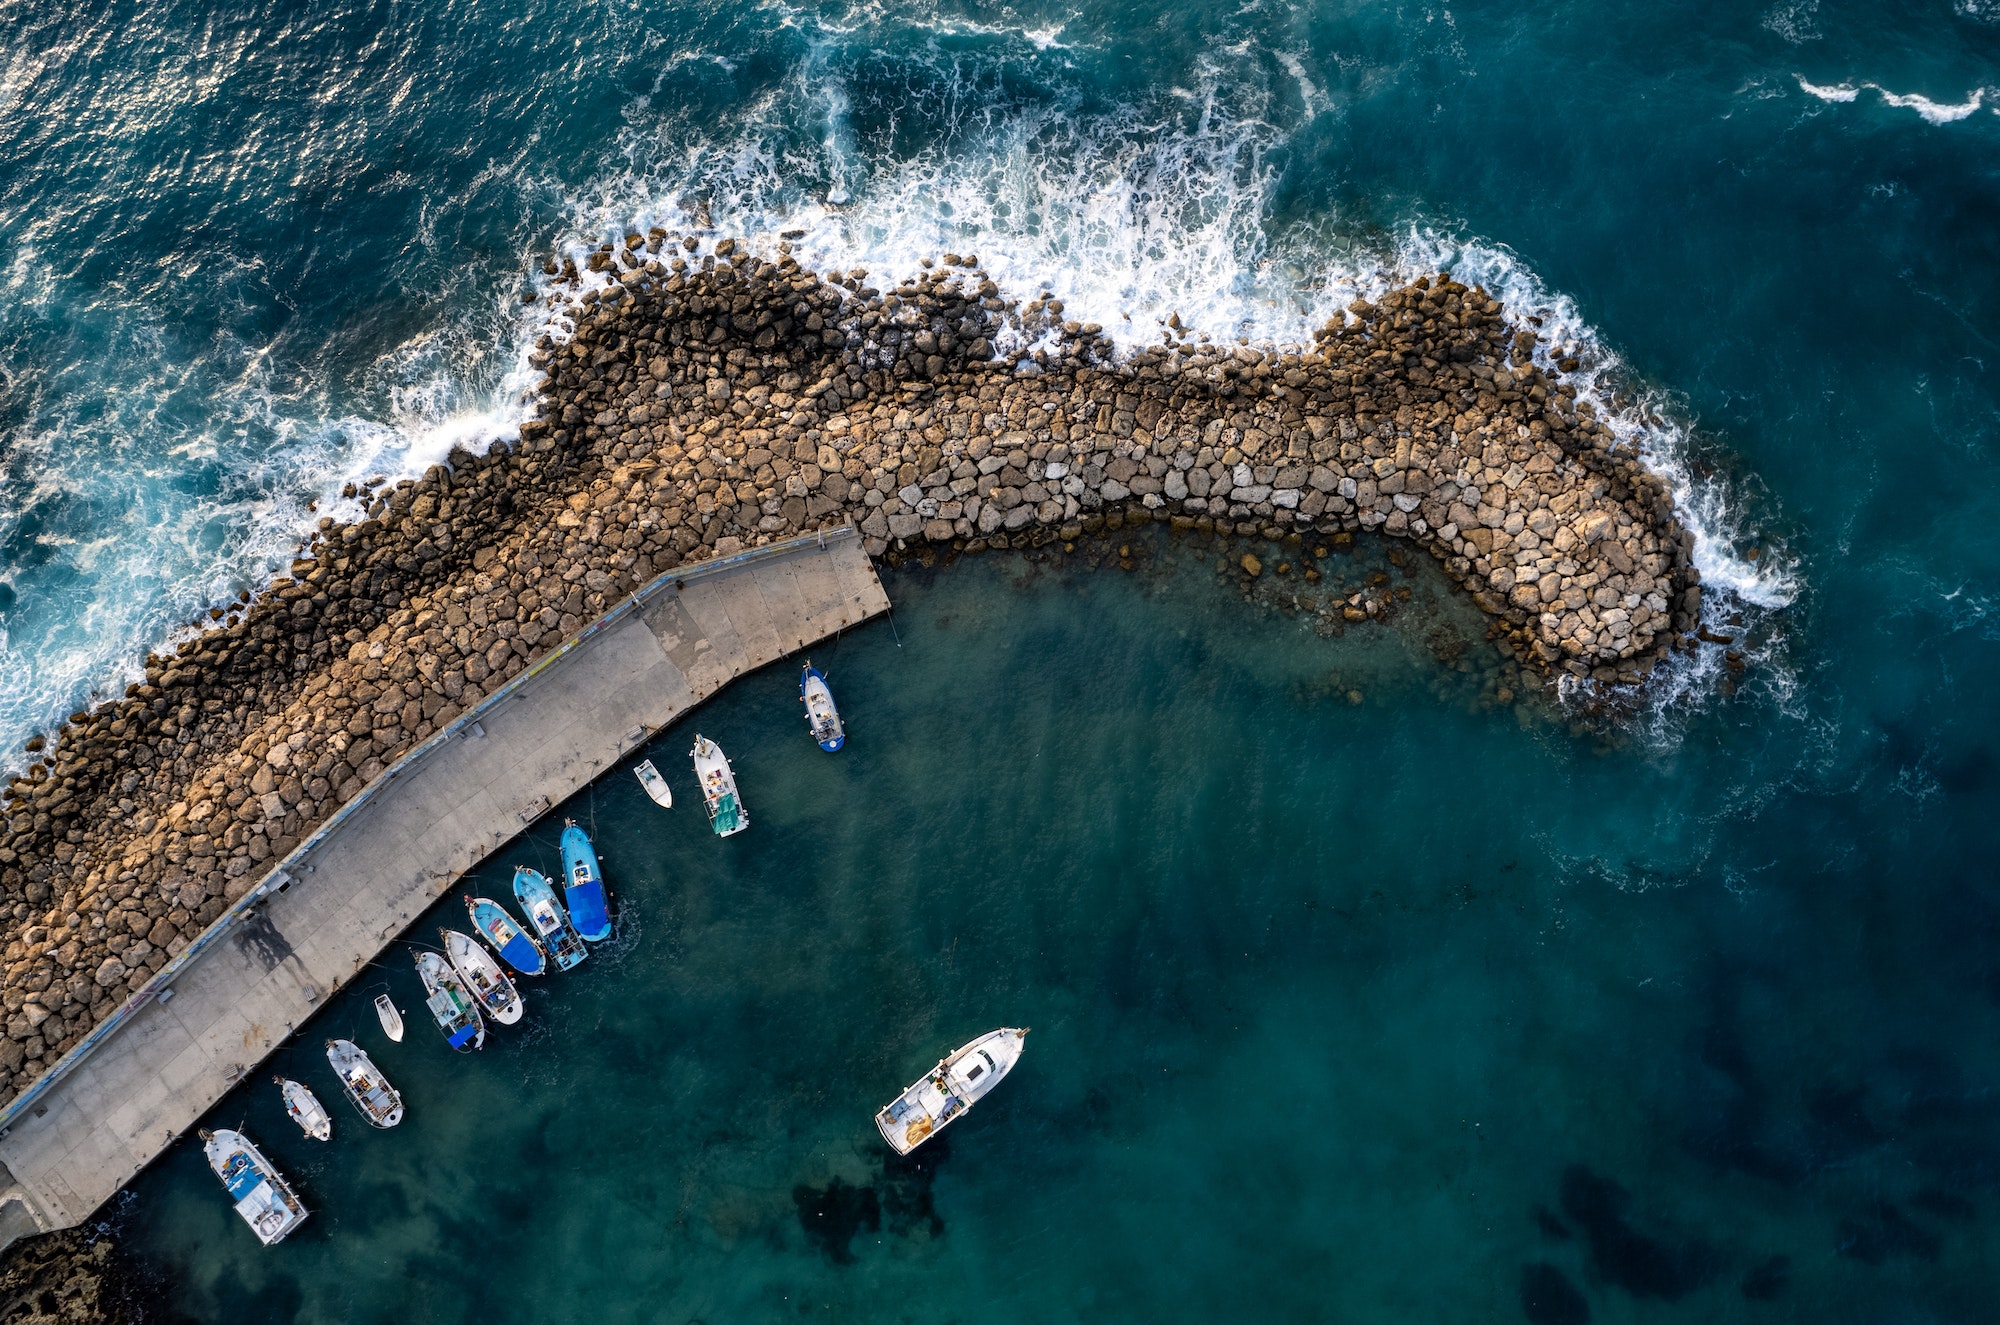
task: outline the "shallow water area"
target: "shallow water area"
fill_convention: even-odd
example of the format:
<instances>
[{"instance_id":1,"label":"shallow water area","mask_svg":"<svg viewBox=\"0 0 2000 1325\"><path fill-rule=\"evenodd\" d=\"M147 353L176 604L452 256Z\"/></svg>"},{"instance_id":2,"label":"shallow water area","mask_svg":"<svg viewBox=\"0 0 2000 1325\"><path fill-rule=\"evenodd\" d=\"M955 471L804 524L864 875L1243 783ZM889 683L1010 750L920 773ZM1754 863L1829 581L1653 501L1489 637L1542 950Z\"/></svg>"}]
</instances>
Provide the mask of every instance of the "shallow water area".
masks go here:
<instances>
[{"instance_id":1,"label":"shallow water area","mask_svg":"<svg viewBox=\"0 0 2000 1325\"><path fill-rule=\"evenodd\" d=\"M201 1320L707 1320L824 1309L848 1318L919 1320L947 1299L976 1319L1276 1319L1510 1320L1588 1302L1595 1319L1803 1317L1862 1321L1912 1301L1969 1321L1992 1288L1996 988L1964 984L1979 959L1944 921L1966 901L1947 876L1897 872L1895 916L1854 924L1880 892L1883 863L1835 793L1793 793L1744 809L1772 769L1733 749L1725 711L1668 750L1600 745L1430 688L1458 675L1421 648L1447 621L1414 600L1399 620L1322 637L1305 618L1246 599L1212 541L1138 530L1114 534L1136 568L999 553L888 574L895 615L818 649L851 733L834 757L808 741L787 665L746 677L651 747L678 804L661 812L621 767L478 872L478 891L502 897L515 863L551 867L561 815L593 825L620 911L617 936L572 974L524 983L530 1014L475 1055L452 1054L423 1017L406 952L391 951L211 1117L248 1126L316 1211L300 1235L267 1253L240 1227L189 1141L140 1178L118 1220L129 1243L179 1282L178 1308ZM983 1104L908 1162L888 1156L872 1112L949 1048L1001 1023L1033 1027L1023 1064ZM407 1122L373 1134L335 1093L319 1044L332 1034L357 1036L406 1097ZM708 833L683 755L697 729L731 754L753 825L727 841ZM1828 816L1815 842L1749 880L1699 864L1800 813L1790 797ZM333 1144L306 1142L283 1115L268 1070L307 1080L337 1112ZM402 1045L383 1040L369 1004L386 982L411 1023ZM463 921L456 889L407 938Z\"/></svg>"}]
</instances>

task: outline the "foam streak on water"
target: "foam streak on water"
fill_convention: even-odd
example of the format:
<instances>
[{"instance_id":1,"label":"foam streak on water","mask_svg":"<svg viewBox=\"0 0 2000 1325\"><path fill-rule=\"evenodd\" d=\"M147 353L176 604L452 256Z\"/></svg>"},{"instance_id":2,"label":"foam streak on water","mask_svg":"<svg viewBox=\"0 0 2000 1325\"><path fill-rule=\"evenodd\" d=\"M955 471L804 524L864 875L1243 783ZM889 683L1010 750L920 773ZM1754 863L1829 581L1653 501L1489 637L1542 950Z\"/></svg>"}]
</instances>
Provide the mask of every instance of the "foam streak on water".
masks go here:
<instances>
[{"instance_id":1,"label":"foam streak on water","mask_svg":"<svg viewBox=\"0 0 2000 1325\"><path fill-rule=\"evenodd\" d=\"M1462 227L1424 217L1389 236L1327 216L1281 218L1278 199L1293 135L1322 111L1328 98L1298 55L1246 41L1206 50L1186 85L1111 104L1092 97L1069 58L1019 32L971 52L938 43L961 26L862 6L830 20L776 7L804 44L790 74L745 118L718 132L675 113L637 116L624 139L628 165L580 202L567 252L578 261L598 243L650 225L742 236L768 252L786 232L805 231L792 250L809 268L867 268L882 287L916 270L918 259L950 251L973 255L1012 294L1054 293L1067 318L1099 324L1125 350L1160 342L1170 315L1208 342L1301 345L1353 300L1439 270L1485 288L1539 335L1538 361L1575 353L1586 365L1579 394L1670 483L1706 586L1709 618L1779 612L1798 596L1798 565L1780 552L1753 562L1738 554L1749 535L1726 481L1701 473L1683 414L1665 392L1636 379L1569 298L1553 292L1507 247L1462 235ZM856 104L897 100L936 117L923 151L887 151L855 117ZM1652 696L1656 714L1683 713L1709 692L1721 661L1711 653L1675 663ZM873 53L914 26L930 34L920 54L883 69ZM1778 649L1759 652L1760 674L1780 694L1792 685ZM994 95L1025 82L1041 90L1033 98Z\"/></svg>"},{"instance_id":2,"label":"foam streak on water","mask_svg":"<svg viewBox=\"0 0 2000 1325\"><path fill-rule=\"evenodd\" d=\"M280 572L319 516L353 514L336 496L346 480L413 475L460 444L476 451L517 423L532 381L525 352L552 317L547 298L523 308L514 290L552 247L575 258L636 226L746 236L765 249L799 229L798 256L814 268L909 274L921 256L972 253L1011 294L1055 293L1072 319L1099 323L1124 348L1158 342L1170 317L1211 341L1301 344L1353 299L1438 269L1480 284L1594 367L1592 394L1618 429L1672 476L1706 582L1733 606L1781 609L1797 591L1782 558L1752 566L1734 556L1737 520L1725 486L1696 477L1675 412L1632 380L1571 302L1551 294L1510 250L1408 203L1399 230L1328 208L1292 208L1305 135L1336 130L1347 109L1341 62L1315 56L1293 17L1226 16L1167 78L1120 83L1112 77L1132 56L1117 30L1077 15L977 16L941 8L768 2L754 12L755 42L735 23L662 25L636 42L653 55L605 165L572 179L526 136L459 181L458 196L416 207L407 240L384 256L399 303L306 342L291 307L306 289L252 245L190 242L156 256L148 283L93 274L119 235L57 266L40 246L92 217L32 214L23 191L4 199L8 309L0 314L6 446L0 521L0 621L12 665L0 677L0 750L135 676L142 653L207 608ZM112 135L136 121L173 124L180 102L226 71L258 71L245 35L206 60L170 61L100 126ZM363 147L317 109L297 129L306 161L331 161ZM110 159L157 213L186 174L133 156ZM1 97L50 99L26 46L7 55ZM271 144L237 144L219 172L250 187ZM515 218L470 262L459 237L489 210ZM361 81L372 46L340 58L313 101ZM88 120L96 88L81 84L50 106ZM210 313L192 337L173 310L190 303ZM408 87L412 70L391 66L373 75ZM1453 26L1450 58L1469 60Z\"/></svg>"}]
</instances>

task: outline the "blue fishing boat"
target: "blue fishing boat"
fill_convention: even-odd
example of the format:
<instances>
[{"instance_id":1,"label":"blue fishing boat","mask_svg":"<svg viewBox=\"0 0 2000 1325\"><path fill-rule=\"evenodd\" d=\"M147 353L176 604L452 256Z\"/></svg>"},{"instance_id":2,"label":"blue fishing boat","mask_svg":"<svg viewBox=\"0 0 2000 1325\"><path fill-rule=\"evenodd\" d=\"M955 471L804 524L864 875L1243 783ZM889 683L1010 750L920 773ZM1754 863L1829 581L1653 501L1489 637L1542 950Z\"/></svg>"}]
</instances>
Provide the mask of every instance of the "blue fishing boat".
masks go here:
<instances>
[{"instance_id":1,"label":"blue fishing boat","mask_svg":"<svg viewBox=\"0 0 2000 1325\"><path fill-rule=\"evenodd\" d=\"M808 661L804 665L801 681L801 699L805 709L812 738L827 752L837 752L844 744L844 729L824 674Z\"/></svg>"},{"instance_id":2,"label":"blue fishing boat","mask_svg":"<svg viewBox=\"0 0 2000 1325\"><path fill-rule=\"evenodd\" d=\"M560 840L565 882L564 897L572 924L581 937L590 942L599 942L609 938L611 931L606 892L599 862L588 835L571 819L566 824Z\"/></svg>"},{"instance_id":3,"label":"blue fishing boat","mask_svg":"<svg viewBox=\"0 0 2000 1325\"><path fill-rule=\"evenodd\" d=\"M488 898L466 896L465 901L475 931L517 972L524 975L540 975L545 973L547 964L544 952L534 937L525 932L499 904Z\"/></svg>"},{"instance_id":4,"label":"blue fishing boat","mask_svg":"<svg viewBox=\"0 0 2000 1325\"><path fill-rule=\"evenodd\" d=\"M514 879L514 893L531 926L560 970L569 970L584 960L588 953L586 946L571 924L550 883L539 871L524 866L518 867Z\"/></svg>"}]
</instances>

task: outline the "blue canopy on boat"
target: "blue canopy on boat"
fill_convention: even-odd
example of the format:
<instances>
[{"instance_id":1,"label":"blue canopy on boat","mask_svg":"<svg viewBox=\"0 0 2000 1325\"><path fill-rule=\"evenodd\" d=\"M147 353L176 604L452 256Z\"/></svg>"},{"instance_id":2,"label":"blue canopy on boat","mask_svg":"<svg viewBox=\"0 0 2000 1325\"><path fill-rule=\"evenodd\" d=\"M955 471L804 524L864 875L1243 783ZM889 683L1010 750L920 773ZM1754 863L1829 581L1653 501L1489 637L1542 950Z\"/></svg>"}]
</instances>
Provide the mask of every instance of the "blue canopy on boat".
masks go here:
<instances>
[{"instance_id":1,"label":"blue canopy on boat","mask_svg":"<svg viewBox=\"0 0 2000 1325\"><path fill-rule=\"evenodd\" d=\"M224 1184L232 1197L240 1202L250 1196L266 1179L262 1171L258 1169L247 1154L240 1152L230 1158L223 1175Z\"/></svg>"},{"instance_id":2,"label":"blue canopy on boat","mask_svg":"<svg viewBox=\"0 0 2000 1325\"><path fill-rule=\"evenodd\" d=\"M449 1035L449 1043L455 1048L462 1048L476 1038L478 1031L476 1023L468 1021L457 1030Z\"/></svg>"},{"instance_id":3,"label":"blue canopy on boat","mask_svg":"<svg viewBox=\"0 0 2000 1325\"><path fill-rule=\"evenodd\" d=\"M578 825L571 823L564 828L560 841L564 867L564 898L571 922L583 939L590 942L599 942L609 938L611 931L606 894L597 857L588 837Z\"/></svg>"}]
</instances>

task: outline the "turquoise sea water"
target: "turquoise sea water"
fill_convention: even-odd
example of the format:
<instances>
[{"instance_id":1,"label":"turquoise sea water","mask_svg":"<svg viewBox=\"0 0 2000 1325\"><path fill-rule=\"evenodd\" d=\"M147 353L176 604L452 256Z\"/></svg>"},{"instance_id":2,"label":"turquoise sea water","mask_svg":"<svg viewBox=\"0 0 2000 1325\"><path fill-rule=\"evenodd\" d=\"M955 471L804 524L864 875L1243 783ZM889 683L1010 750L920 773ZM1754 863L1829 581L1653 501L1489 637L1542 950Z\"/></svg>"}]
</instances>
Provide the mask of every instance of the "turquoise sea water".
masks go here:
<instances>
[{"instance_id":1,"label":"turquoise sea water","mask_svg":"<svg viewBox=\"0 0 2000 1325\"><path fill-rule=\"evenodd\" d=\"M2000 1293L2000 906L1995 887L2000 373L2000 10L1986 0L1883 3L1016 5L0 4L0 740L8 748L127 673L174 626L267 574L348 478L399 472L504 431L519 411L538 257L635 224L708 222L764 241L796 227L813 262L895 271L942 247L973 253L1023 294L1042 286L1133 343L1170 311L1213 336L1296 337L1382 271L1448 265L1582 348L1646 412L1649 453L1678 476L1719 631L1738 634L1752 662L1733 698L1690 668L1607 741L1480 708L1424 641L1452 607L1407 612L1408 646L1360 632L1324 640L1215 586L1209 549L1134 573L1059 574L997 559L891 578L902 638L872 626L830 660L857 739L831 760L804 743L784 675L756 677L698 716L744 768L756 827L719 845L682 809L660 821L622 773L594 798L631 945L538 1000L533 1026L463 1063L416 1028L384 1063L412 1097L406 1126L308 1151L257 1084L226 1104L297 1174L319 1214L297 1242L258 1251L185 1146L141 1180L117 1217L201 1319L760 1318L818 1304L848 1318L1127 1318L1984 1320ZM914 1168L885 1169L867 1114L950 1044L1006 1020L1036 1026L1020 1075ZM311 1079L323 1035L368 1023L359 994L329 1010L285 1059Z\"/></svg>"},{"instance_id":2,"label":"turquoise sea water","mask_svg":"<svg viewBox=\"0 0 2000 1325\"><path fill-rule=\"evenodd\" d=\"M897 615L822 650L853 735L837 757L810 744L784 666L744 680L654 745L680 804L662 813L623 768L560 811L593 822L623 911L616 943L561 980L529 983L530 1018L472 1057L451 1054L427 1024L392 1046L373 1025L374 973L339 998L273 1066L330 1092L323 1038L355 1034L407 1096L408 1121L370 1135L339 1099L332 1146L302 1139L263 1080L219 1105L210 1123L247 1124L318 1211L294 1240L268 1252L239 1227L193 1144L182 1143L142 1178L117 1218L131 1244L179 1281L178 1307L199 1320L667 1321L783 1318L1032 1320L1521 1320L1524 1283L1606 1320L1979 1320L1992 1301L1999 1023L1991 964L1962 936L1974 904L1962 886L1884 889L1883 866L1915 844L1878 845L1860 791L1771 790L1750 721L1673 758L1605 745L1492 704L1491 652L1430 570L1335 554L1324 561L1334 585L1383 569L1416 591L1396 623L1323 639L1298 618L1245 602L1211 544L1144 538L1133 573L992 557L889 578ZM870 1115L949 1048L1001 1023L1034 1028L1016 1073L912 1162L889 1157ZM738 838L712 838L695 803L685 753L697 728L733 755L753 822ZM479 871L483 891L556 856L550 827ZM416 982L395 950L378 975L415 1016ZM463 917L454 895L413 936Z\"/></svg>"}]
</instances>

